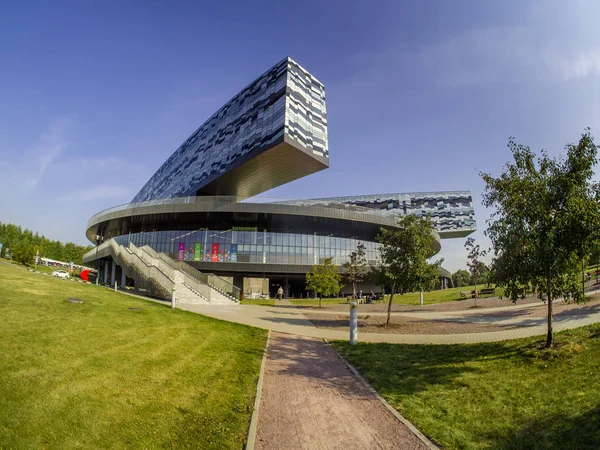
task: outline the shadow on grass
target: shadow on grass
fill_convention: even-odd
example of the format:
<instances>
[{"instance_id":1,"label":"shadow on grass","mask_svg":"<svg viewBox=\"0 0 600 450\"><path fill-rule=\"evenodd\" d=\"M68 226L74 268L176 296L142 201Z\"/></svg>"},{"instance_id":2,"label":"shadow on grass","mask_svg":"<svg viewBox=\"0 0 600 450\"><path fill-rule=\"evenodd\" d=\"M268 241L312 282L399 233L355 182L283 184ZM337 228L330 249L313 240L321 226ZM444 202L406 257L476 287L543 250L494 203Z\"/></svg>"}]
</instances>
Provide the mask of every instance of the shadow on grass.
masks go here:
<instances>
[{"instance_id":1,"label":"shadow on grass","mask_svg":"<svg viewBox=\"0 0 600 450\"><path fill-rule=\"evenodd\" d=\"M347 360L356 367L374 386L381 394L399 398L427 390L433 385L443 385L452 390L463 386L458 380L463 374L477 372L478 370L465 364L480 359L492 360L499 359L509 359L517 354L517 350L509 349L501 343L485 343L471 346L463 345L418 345L396 344L372 344L360 343L352 348L348 342L336 341L334 345Z\"/></svg>"},{"instance_id":2,"label":"shadow on grass","mask_svg":"<svg viewBox=\"0 0 600 450\"><path fill-rule=\"evenodd\" d=\"M333 344L347 360L357 368L381 395L401 410L406 405L411 405L409 420L419 420L426 425L421 431L434 434L434 429L448 425L438 412L450 408L449 415L456 425L447 427L446 432L454 434L446 443L451 447L465 448L522 449L600 449L600 410L594 378L588 379L589 388L577 387L587 373L595 377L595 343L600 337L600 326L596 325L559 334L555 337L557 344L553 350L543 349L543 339L469 345L420 345L362 344L352 347L347 342L337 341ZM490 377L502 382L494 384L501 393L486 405L485 385L475 380L484 380ZM525 374L537 380L534 384L517 382L513 384L510 377ZM482 415L482 424L473 425L475 411ZM420 403L420 398L431 403L431 412ZM509 420L489 420L496 415L505 415ZM533 385L535 390L530 398L528 391ZM439 393L431 398L431 392Z\"/></svg>"},{"instance_id":3,"label":"shadow on grass","mask_svg":"<svg viewBox=\"0 0 600 450\"><path fill-rule=\"evenodd\" d=\"M564 415L554 415L536 418L520 425L507 435L498 436L492 449L532 449L565 450L573 449L582 450L595 450L600 448L600 407L596 407L582 414L572 417L568 417Z\"/></svg>"}]
</instances>

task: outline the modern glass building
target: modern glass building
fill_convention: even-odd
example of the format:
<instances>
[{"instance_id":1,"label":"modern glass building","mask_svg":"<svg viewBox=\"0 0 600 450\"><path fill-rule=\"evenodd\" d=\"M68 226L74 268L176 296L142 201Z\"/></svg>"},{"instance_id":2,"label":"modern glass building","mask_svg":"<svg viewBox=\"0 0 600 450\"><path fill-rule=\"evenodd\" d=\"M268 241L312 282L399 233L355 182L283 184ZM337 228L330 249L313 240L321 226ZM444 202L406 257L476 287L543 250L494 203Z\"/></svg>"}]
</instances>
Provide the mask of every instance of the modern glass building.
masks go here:
<instances>
[{"instance_id":1,"label":"modern glass building","mask_svg":"<svg viewBox=\"0 0 600 450\"><path fill-rule=\"evenodd\" d=\"M202 272L209 272L229 279L242 290L249 279L268 279L269 292L273 295L281 284L289 296L304 296L305 273L329 257L340 267L360 242L365 243L368 262L374 264L378 256L376 237L382 227L397 228L397 218L407 214L430 215L435 223L434 250L439 251L441 238L463 237L473 232L476 226L471 195L468 191L372 195L288 201L252 201L252 197L272 188L329 167L325 92L323 84L290 58L286 58L259 77L222 107L190 136L161 166L129 204L108 209L93 216L88 223L87 237L95 243L113 238L120 244L146 245ZM90 252L83 261L111 258L110 254Z\"/></svg>"}]
</instances>

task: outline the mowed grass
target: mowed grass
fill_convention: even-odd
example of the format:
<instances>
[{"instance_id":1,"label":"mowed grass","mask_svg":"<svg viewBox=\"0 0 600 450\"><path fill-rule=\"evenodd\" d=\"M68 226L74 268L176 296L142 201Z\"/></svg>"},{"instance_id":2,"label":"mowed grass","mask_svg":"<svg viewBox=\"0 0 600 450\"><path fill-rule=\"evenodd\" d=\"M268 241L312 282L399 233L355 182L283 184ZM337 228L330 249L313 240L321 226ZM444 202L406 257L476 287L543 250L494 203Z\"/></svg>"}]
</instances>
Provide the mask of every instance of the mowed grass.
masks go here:
<instances>
[{"instance_id":1,"label":"mowed grass","mask_svg":"<svg viewBox=\"0 0 600 450\"><path fill-rule=\"evenodd\" d=\"M425 305L443 303L453 301L461 300L460 292L474 290L475 286L464 286L462 287L424 292L423 296ZM421 295L417 292L401 295L395 294L393 300L393 304L406 305L419 305ZM300 306L318 306L318 299L291 299L290 301L295 305ZM346 298L329 298L323 300L322 304L345 304L348 302ZM495 296L501 296L503 293L503 288L496 288ZM389 295L385 295L385 303L389 302ZM478 290L484 289L485 285L478 285ZM490 295L487 295L480 298L488 298Z\"/></svg>"},{"instance_id":2,"label":"mowed grass","mask_svg":"<svg viewBox=\"0 0 600 450\"><path fill-rule=\"evenodd\" d=\"M446 449L599 449L600 444L600 324L555 334L560 349L541 350L542 338L521 339L507 342L469 345L416 345L362 344L352 347L343 342L334 342L335 346L371 383L386 400L424 433Z\"/></svg>"},{"instance_id":3,"label":"mowed grass","mask_svg":"<svg viewBox=\"0 0 600 450\"><path fill-rule=\"evenodd\" d=\"M111 291L101 287L72 282L33 273L0 263L0 448L242 448L246 438L266 336L264 330L215 320ZM67 302L68 297L84 300L81 304Z\"/></svg>"},{"instance_id":4,"label":"mowed grass","mask_svg":"<svg viewBox=\"0 0 600 450\"><path fill-rule=\"evenodd\" d=\"M248 299L244 298L241 302L240 304L244 305L265 306L274 306L276 300L272 299Z\"/></svg>"}]
</instances>

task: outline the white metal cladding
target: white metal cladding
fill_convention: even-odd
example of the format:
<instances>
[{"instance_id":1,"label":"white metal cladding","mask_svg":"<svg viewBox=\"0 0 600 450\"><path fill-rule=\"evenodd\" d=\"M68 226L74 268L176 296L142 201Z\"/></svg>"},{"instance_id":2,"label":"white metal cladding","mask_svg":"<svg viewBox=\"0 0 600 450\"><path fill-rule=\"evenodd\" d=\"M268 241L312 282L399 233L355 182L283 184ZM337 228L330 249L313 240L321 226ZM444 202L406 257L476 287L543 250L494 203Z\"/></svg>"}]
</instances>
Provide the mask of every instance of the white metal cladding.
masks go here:
<instances>
[{"instance_id":1,"label":"white metal cladding","mask_svg":"<svg viewBox=\"0 0 600 450\"><path fill-rule=\"evenodd\" d=\"M445 192L395 193L310 199L287 201L283 203L305 206L318 206L332 208L344 208L355 207L368 211L372 214L384 217L400 217L410 214L421 216L429 215L436 229L442 238L446 237L465 236L476 230L476 223L471 191L447 191Z\"/></svg>"}]
</instances>

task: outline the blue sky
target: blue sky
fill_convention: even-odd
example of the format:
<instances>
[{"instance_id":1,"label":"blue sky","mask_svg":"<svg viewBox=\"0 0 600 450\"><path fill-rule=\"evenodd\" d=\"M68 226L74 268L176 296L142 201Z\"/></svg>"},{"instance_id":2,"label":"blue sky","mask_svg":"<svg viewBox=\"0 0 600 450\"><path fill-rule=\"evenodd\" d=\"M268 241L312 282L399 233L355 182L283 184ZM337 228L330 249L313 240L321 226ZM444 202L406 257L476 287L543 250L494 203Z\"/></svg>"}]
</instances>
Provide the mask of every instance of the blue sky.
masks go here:
<instances>
[{"instance_id":1,"label":"blue sky","mask_svg":"<svg viewBox=\"0 0 600 450\"><path fill-rule=\"evenodd\" d=\"M107 207L129 202L149 177L192 131L251 80L288 54L326 84L329 129L330 169L265 193L273 197L291 198L438 190L472 190L479 229L474 236L486 247L483 232L489 212L482 207L480 170L497 174L510 157L506 144L510 135L537 150L559 154L566 143L576 141L586 126L600 136L600 29L596 24L600 6L596 1L407 1L235 2L133 1L90 1L78 2L14 2L3 6L0 18L0 221L20 224L55 239L86 243L84 233L89 216ZM444 266L453 271L465 267L464 239L443 241Z\"/></svg>"}]
</instances>

